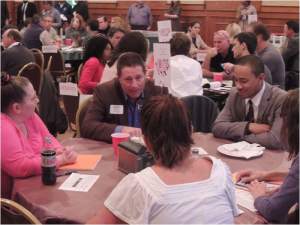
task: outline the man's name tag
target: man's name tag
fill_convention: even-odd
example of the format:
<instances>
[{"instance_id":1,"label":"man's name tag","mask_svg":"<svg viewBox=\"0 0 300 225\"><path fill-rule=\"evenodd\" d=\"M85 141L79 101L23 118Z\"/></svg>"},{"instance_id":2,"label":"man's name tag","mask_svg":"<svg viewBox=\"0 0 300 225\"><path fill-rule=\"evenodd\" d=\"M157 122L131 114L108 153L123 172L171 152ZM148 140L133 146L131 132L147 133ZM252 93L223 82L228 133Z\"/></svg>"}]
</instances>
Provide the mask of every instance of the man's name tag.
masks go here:
<instances>
[{"instance_id":1,"label":"man's name tag","mask_svg":"<svg viewBox=\"0 0 300 225\"><path fill-rule=\"evenodd\" d=\"M110 112L109 110L110 114L115 114L122 115L124 113L124 109L123 105L110 105Z\"/></svg>"}]
</instances>

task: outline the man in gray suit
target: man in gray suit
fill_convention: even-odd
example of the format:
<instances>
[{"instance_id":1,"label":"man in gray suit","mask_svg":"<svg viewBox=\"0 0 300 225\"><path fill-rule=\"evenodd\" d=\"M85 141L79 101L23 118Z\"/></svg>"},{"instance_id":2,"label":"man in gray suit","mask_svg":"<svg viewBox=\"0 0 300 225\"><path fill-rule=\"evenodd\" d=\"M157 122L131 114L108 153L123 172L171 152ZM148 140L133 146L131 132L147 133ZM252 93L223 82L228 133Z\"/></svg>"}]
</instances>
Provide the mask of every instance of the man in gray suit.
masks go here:
<instances>
[{"instance_id":1,"label":"man in gray suit","mask_svg":"<svg viewBox=\"0 0 300 225\"><path fill-rule=\"evenodd\" d=\"M212 132L217 137L229 139L236 141L240 141L244 140L251 143L257 143L269 149L279 149L283 147L280 141L280 132L282 123L282 119L280 118L281 106L286 96L286 92L274 86L272 86L264 81L264 63L257 56L249 55L239 59L238 63L234 67L234 78L236 85L231 91L224 108L218 116L213 126Z\"/></svg>"}]
</instances>

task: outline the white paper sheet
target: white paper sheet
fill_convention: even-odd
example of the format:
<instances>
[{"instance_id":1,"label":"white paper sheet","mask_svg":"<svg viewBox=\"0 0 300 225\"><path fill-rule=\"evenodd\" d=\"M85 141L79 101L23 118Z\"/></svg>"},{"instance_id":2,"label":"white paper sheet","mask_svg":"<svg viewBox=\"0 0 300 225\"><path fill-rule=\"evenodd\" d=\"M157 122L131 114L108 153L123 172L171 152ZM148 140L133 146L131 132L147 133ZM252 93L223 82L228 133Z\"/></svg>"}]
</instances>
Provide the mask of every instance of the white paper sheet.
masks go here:
<instances>
[{"instance_id":1,"label":"white paper sheet","mask_svg":"<svg viewBox=\"0 0 300 225\"><path fill-rule=\"evenodd\" d=\"M90 189L100 176L98 175L91 175L75 173L72 173L64 182L59 188L59 190L73 191L84 192L88 192Z\"/></svg>"},{"instance_id":2,"label":"white paper sheet","mask_svg":"<svg viewBox=\"0 0 300 225\"><path fill-rule=\"evenodd\" d=\"M169 20L165 20L163 21L158 21L157 24L158 32L158 36L159 42L166 42L170 41L170 40L172 37L172 30L171 21Z\"/></svg>"},{"instance_id":3,"label":"white paper sheet","mask_svg":"<svg viewBox=\"0 0 300 225\"><path fill-rule=\"evenodd\" d=\"M254 199L250 193L250 192L236 188L236 196L237 204L253 212L255 212L257 211L254 206Z\"/></svg>"},{"instance_id":4,"label":"white paper sheet","mask_svg":"<svg viewBox=\"0 0 300 225\"><path fill-rule=\"evenodd\" d=\"M59 85L59 91L60 95L74 96L78 96L78 92L77 85L76 83L66 82L60 82Z\"/></svg>"}]
</instances>

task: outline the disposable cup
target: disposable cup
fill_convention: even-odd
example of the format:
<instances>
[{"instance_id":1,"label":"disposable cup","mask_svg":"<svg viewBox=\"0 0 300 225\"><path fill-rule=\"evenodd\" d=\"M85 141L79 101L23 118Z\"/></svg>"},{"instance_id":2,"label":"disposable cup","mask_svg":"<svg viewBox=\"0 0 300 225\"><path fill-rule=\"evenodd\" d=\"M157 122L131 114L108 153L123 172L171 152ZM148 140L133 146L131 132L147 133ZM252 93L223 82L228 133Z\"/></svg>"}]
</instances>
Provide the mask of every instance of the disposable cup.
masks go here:
<instances>
[{"instance_id":1,"label":"disposable cup","mask_svg":"<svg viewBox=\"0 0 300 225\"><path fill-rule=\"evenodd\" d=\"M223 74L221 73L213 73L213 81L218 81L222 82L223 80Z\"/></svg>"},{"instance_id":2,"label":"disposable cup","mask_svg":"<svg viewBox=\"0 0 300 225\"><path fill-rule=\"evenodd\" d=\"M129 139L130 135L126 133L114 133L110 136L112 137L112 141L115 157L118 158L119 152L118 144L122 142L130 140Z\"/></svg>"}]
</instances>

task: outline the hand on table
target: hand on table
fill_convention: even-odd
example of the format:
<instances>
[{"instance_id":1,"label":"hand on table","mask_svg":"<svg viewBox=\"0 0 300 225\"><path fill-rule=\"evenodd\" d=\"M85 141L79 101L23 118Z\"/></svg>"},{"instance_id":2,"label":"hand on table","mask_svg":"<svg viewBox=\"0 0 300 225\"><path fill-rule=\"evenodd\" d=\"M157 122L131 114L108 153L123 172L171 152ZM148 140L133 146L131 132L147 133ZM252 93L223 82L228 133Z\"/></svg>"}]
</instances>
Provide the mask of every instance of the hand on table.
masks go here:
<instances>
[{"instance_id":1,"label":"hand on table","mask_svg":"<svg viewBox=\"0 0 300 225\"><path fill-rule=\"evenodd\" d=\"M130 127L124 126L121 132L124 133L128 133L131 137L134 136L138 137L142 136L142 133L140 128Z\"/></svg>"},{"instance_id":2,"label":"hand on table","mask_svg":"<svg viewBox=\"0 0 300 225\"><path fill-rule=\"evenodd\" d=\"M256 180L252 181L249 185L247 185L249 191L254 198L255 200L258 197L267 195L268 191L267 193L266 183L257 181L258 180Z\"/></svg>"},{"instance_id":3,"label":"hand on table","mask_svg":"<svg viewBox=\"0 0 300 225\"><path fill-rule=\"evenodd\" d=\"M223 68L225 72L225 73L229 74L232 73L234 65L235 64L229 63L225 63L223 64Z\"/></svg>"},{"instance_id":4,"label":"hand on table","mask_svg":"<svg viewBox=\"0 0 300 225\"><path fill-rule=\"evenodd\" d=\"M271 128L271 126L266 124L250 123L249 125L249 129L251 133L255 134L259 134L262 133L269 132Z\"/></svg>"},{"instance_id":5,"label":"hand on table","mask_svg":"<svg viewBox=\"0 0 300 225\"><path fill-rule=\"evenodd\" d=\"M255 180L263 180L264 176L264 172L260 171L252 170L241 170L235 174L235 177L237 182L240 181L244 183L248 183Z\"/></svg>"},{"instance_id":6,"label":"hand on table","mask_svg":"<svg viewBox=\"0 0 300 225\"><path fill-rule=\"evenodd\" d=\"M75 163L77 159L77 153L73 151L71 147L65 147L58 156L57 158L59 165L63 165L68 164Z\"/></svg>"}]
</instances>

